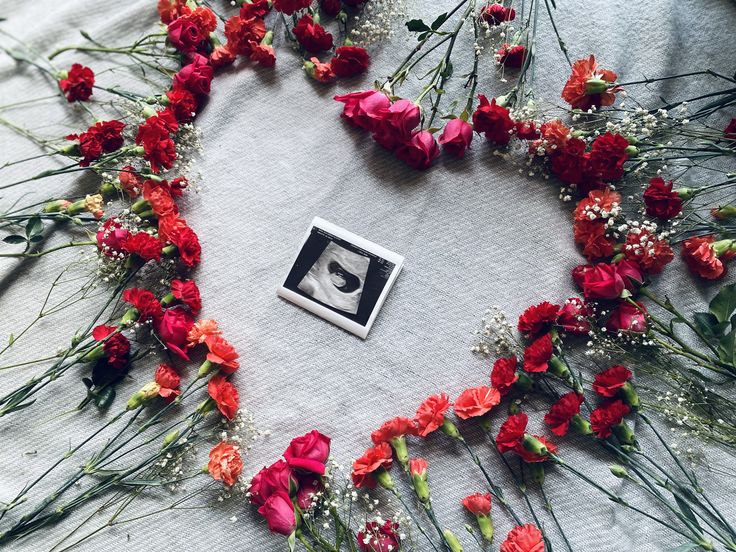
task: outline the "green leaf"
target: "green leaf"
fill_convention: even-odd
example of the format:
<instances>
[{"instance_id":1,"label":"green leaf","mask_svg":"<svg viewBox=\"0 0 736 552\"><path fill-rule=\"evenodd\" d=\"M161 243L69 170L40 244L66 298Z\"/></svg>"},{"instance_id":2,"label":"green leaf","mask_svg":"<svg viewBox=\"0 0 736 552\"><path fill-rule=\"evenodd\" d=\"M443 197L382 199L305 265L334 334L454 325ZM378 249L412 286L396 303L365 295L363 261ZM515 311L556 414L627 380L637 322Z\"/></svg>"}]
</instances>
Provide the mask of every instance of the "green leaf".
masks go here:
<instances>
[{"instance_id":1,"label":"green leaf","mask_svg":"<svg viewBox=\"0 0 736 552\"><path fill-rule=\"evenodd\" d=\"M717 319L720 322L728 321L736 309L736 283L723 286L716 296L714 297L709 306L709 310Z\"/></svg>"},{"instance_id":2,"label":"green leaf","mask_svg":"<svg viewBox=\"0 0 736 552\"><path fill-rule=\"evenodd\" d=\"M29 241L33 243L37 243L43 240L44 238L44 236L40 234L37 234L30 237Z\"/></svg>"},{"instance_id":3,"label":"green leaf","mask_svg":"<svg viewBox=\"0 0 736 552\"><path fill-rule=\"evenodd\" d=\"M710 312L706 313L701 312L693 314L693 320L696 327L707 339L716 341L722 337L723 333L727 327L728 323L719 322L716 316Z\"/></svg>"},{"instance_id":4,"label":"green leaf","mask_svg":"<svg viewBox=\"0 0 736 552\"><path fill-rule=\"evenodd\" d=\"M97 407L103 409L109 407L113 401L116 395L115 389L111 386L103 388L99 393L98 391L95 395L94 401Z\"/></svg>"},{"instance_id":5,"label":"green leaf","mask_svg":"<svg viewBox=\"0 0 736 552\"><path fill-rule=\"evenodd\" d=\"M420 32L431 31L432 29L428 26L420 19L414 19L406 22L407 29L411 32Z\"/></svg>"},{"instance_id":6,"label":"green leaf","mask_svg":"<svg viewBox=\"0 0 736 552\"><path fill-rule=\"evenodd\" d=\"M689 505L681 498L677 495L674 495L675 500L680 510L684 515L692 524L695 527L702 533L702 528L699 523L695 515Z\"/></svg>"},{"instance_id":7,"label":"green leaf","mask_svg":"<svg viewBox=\"0 0 736 552\"><path fill-rule=\"evenodd\" d=\"M294 552L296 543L296 532L293 532L289 535L288 540L288 544L290 552Z\"/></svg>"},{"instance_id":8,"label":"green leaf","mask_svg":"<svg viewBox=\"0 0 736 552\"><path fill-rule=\"evenodd\" d=\"M454 68L453 64L448 60L446 65L442 73L442 77L446 79L450 78L452 76Z\"/></svg>"},{"instance_id":9,"label":"green leaf","mask_svg":"<svg viewBox=\"0 0 736 552\"><path fill-rule=\"evenodd\" d=\"M26 243L27 241L28 240L24 237L19 235L10 235L3 238L3 242L10 244L15 244Z\"/></svg>"},{"instance_id":10,"label":"green leaf","mask_svg":"<svg viewBox=\"0 0 736 552\"><path fill-rule=\"evenodd\" d=\"M431 30L436 30L440 28L443 23L447 20L448 14L446 13L442 13L444 14L439 15L431 25Z\"/></svg>"},{"instance_id":11,"label":"green leaf","mask_svg":"<svg viewBox=\"0 0 736 552\"><path fill-rule=\"evenodd\" d=\"M44 226L42 220L37 216L32 216L28 221L25 228L26 236L30 239L34 236L41 234L43 232Z\"/></svg>"},{"instance_id":12,"label":"green leaf","mask_svg":"<svg viewBox=\"0 0 736 552\"><path fill-rule=\"evenodd\" d=\"M720 340L718 350L721 361L730 365L736 367L736 328L733 328L730 333L726 335Z\"/></svg>"}]
</instances>

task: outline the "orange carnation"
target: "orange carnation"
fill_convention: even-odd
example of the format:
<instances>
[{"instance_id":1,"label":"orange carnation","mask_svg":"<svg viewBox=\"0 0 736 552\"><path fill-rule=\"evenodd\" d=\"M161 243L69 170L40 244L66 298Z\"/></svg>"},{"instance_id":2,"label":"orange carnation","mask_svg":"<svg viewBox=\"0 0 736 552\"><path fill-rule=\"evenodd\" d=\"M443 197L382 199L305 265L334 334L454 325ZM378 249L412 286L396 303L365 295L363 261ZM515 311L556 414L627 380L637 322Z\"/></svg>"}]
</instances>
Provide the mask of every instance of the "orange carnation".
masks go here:
<instances>
[{"instance_id":1,"label":"orange carnation","mask_svg":"<svg viewBox=\"0 0 736 552\"><path fill-rule=\"evenodd\" d=\"M455 412L460 419L467 419L482 416L489 412L492 408L500 403L501 396L497 389L485 386L475 387L464 390L456 401L454 406Z\"/></svg>"},{"instance_id":2,"label":"orange carnation","mask_svg":"<svg viewBox=\"0 0 736 552\"><path fill-rule=\"evenodd\" d=\"M240 366L237 360L239 356L232 345L226 340L218 336L209 336L204 340L209 349L207 356L207 360L219 366L223 373L228 374L234 373Z\"/></svg>"},{"instance_id":3,"label":"orange carnation","mask_svg":"<svg viewBox=\"0 0 736 552\"><path fill-rule=\"evenodd\" d=\"M212 449L209 455L208 470L213 479L222 481L225 485L230 486L234 485L242 472L243 464L238 448L233 445L223 442L221 442Z\"/></svg>"}]
</instances>

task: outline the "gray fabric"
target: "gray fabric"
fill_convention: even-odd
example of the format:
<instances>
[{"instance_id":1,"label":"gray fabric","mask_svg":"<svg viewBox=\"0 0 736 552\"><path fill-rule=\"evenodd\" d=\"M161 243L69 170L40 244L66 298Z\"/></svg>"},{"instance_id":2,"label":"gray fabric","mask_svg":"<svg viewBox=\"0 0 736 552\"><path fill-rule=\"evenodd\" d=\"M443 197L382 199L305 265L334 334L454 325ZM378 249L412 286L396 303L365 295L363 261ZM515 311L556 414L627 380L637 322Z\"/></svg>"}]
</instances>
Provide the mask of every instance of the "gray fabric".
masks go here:
<instances>
[{"instance_id":1,"label":"gray fabric","mask_svg":"<svg viewBox=\"0 0 736 552\"><path fill-rule=\"evenodd\" d=\"M581 260L572 243L568 206L557 201L557 188L489 154L488 147L477 138L465 162L442 159L426 174L411 171L339 119L340 106L331 100L333 93L368 87L373 76L389 74L408 48L402 33L375 51L370 77L325 88L305 78L294 55L282 46L275 72L241 66L216 78L211 99L196 123L202 129L203 156L196 164L202 192L189 198L184 214L202 239L204 263L195 273L204 298L204 316L216 318L242 354L242 368L236 377L243 401L260 428L274 433L256 444L245 469L250 474L276 459L292 437L314 428L332 436L334 456L346 466L369 445L369 433L390 416L411 415L424 396L443 390L455 397L463 388L488 382L489 362L471 354L472 332L488 304L499 304L514 319L525 306L544 300L563 301L572 291L568 270ZM556 19L575 59L595 51L604 67L616 70L623 79L676 73L703 67L732 71L736 45L730 38L736 11L732 2L716 0L696 4L659 0L645 3L561 0ZM299 240L313 216L320 216L406 256L405 268L365 342L276 297L275 290L287 271ZM169 514L105 532L80 548L84 550L283 550L285 544L269 533L247 504L214 501L210 509ZM39 406L0 421L0 500L6 499L101 422L93 411L61 416L80 398L81 386L75 373L39 393ZM1 26L48 54L56 46L78 41L78 28L111 43L126 43L155 26L155 2L142 0L120 3L5 0L0 8ZM667 550L683 542L642 518L630 515L568 475L549 470L547 490L575 551ZM468 521L458 504L463 496L483 488L482 479L462 452L438 437L409 448L429 459L434 502L442 523L454 528L469 550L475 546L461 527ZM0 334L3 339L32 320L42 300L42 291L57 273L61 256L23 264L20 274L10 274L17 261L3 259ZM42 320L1 364L44 355L65 344L95 305L89 301L66 313L61 320ZM542 25L535 87L542 98L554 102L569 72L546 23ZM67 106L54 99L33 109L4 110L0 115L51 136L80 128ZM2 104L51 94L49 85L33 68L20 67L1 57ZM675 294L685 306L700 304L711 289L695 284L676 262L661 279L664 290ZM561 443L565 455L612 489L619 486L606 467L610 460L587 452L572 438ZM23 201L40 200L57 190L90 190L93 179L43 179ZM9 547L14 550L47 550L80 520L72 518L39 536ZM473 442L520 512L526 512L502 468L478 435ZM3 162L33 155L39 150L1 127ZM719 504L733 504L733 478L704 474ZM498 95L505 90L486 59L479 91ZM408 14L430 17L452 1L409 3ZM34 372L19 367L0 374L3 390L14 387ZM121 391L122 398L149 378L150 368L139 368ZM497 505L494 509L499 543L512 526L508 517ZM50 166L40 162L1 171L6 182L27 175L27 169ZM731 457L711 450L710 466L732 466ZM3 208L31 188L19 187L2 196ZM714 82L701 78L690 91L711 90ZM143 500L132 511L148 511L155 499ZM674 98L676 91L664 85L652 90ZM67 53L57 61L65 67L77 58ZM544 517L555 542L560 542L548 517ZM111 84L114 75L106 74L99 81Z\"/></svg>"}]
</instances>

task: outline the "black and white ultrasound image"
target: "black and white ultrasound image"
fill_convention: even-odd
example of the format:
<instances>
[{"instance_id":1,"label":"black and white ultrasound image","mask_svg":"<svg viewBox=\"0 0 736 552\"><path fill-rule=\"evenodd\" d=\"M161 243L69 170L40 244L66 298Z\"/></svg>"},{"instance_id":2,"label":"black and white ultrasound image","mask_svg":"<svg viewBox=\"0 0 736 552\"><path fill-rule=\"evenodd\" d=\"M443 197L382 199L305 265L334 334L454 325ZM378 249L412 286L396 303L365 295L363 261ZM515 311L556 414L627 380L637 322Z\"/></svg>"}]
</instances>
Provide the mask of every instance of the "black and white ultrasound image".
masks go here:
<instances>
[{"instance_id":1,"label":"black and white ultrasound image","mask_svg":"<svg viewBox=\"0 0 736 552\"><path fill-rule=\"evenodd\" d=\"M312 300L362 325L366 324L395 266L393 263L360 248L317 227L313 227L286 280L284 287Z\"/></svg>"}]
</instances>

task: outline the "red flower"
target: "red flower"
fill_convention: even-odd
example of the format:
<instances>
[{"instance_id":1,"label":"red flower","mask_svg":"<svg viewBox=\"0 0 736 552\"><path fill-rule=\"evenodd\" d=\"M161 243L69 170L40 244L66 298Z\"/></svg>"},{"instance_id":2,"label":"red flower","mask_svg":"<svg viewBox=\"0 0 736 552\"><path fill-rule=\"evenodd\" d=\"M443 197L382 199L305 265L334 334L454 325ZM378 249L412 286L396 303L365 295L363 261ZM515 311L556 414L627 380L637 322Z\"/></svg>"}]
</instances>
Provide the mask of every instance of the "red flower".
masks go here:
<instances>
[{"instance_id":1,"label":"red flower","mask_svg":"<svg viewBox=\"0 0 736 552\"><path fill-rule=\"evenodd\" d=\"M567 434L572 418L580 412L580 406L583 401L583 396L573 392L569 392L561 397L551 408L549 412L545 415L544 420L554 434L561 437Z\"/></svg>"},{"instance_id":2,"label":"red flower","mask_svg":"<svg viewBox=\"0 0 736 552\"><path fill-rule=\"evenodd\" d=\"M168 111L162 111L146 120L139 128L136 138L136 144L144 146L144 158L150 163L152 172L159 173L161 168L168 169L172 167L177 155L175 145L169 133L178 129L178 124L174 116Z\"/></svg>"},{"instance_id":3,"label":"red flower","mask_svg":"<svg viewBox=\"0 0 736 552\"><path fill-rule=\"evenodd\" d=\"M444 424L445 414L450 406L449 397L444 393L430 396L419 406L414 419L417 429L417 434L422 437L425 437L438 429Z\"/></svg>"},{"instance_id":4,"label":"red flower","mask_svg":"<svg viewBox=\"0 0 736 552\"><path fill-rule=\"evenodd\" d=\"M261 18L265 18L271 10L271 7L268 0L255 0L252 2L243 4L240 10L240 18L247 19L252 17Z\"/></svg>"},{"instance_id":5,"label":"red flower","mask_svg":"<svg viewBox=\"0 0 736 552\"><path fill-rule=\"evenodd\" d=\"M423 170L429 167L432 163L439 155L439 148L433 135L429 131L423 130L413 134L409 141L396 150L396 157L405 162L411 167L416 170Z\"/></svg>"},{"instance_id":6,"label":"red flower","mask_svg":"<svg viewBox=\"0 0 736 552\"><path fill-rule=\"evenodd\" d=\"M419 107L413 102L409 100L399 99L386 109L380 111L373 130L373 138L381 145L389 150L393 150L402 145L410 141L412 137L412 132L420 122L421 115Z\"/></svg>"},{"instance_id":7,"label":"red flower","mask_svg":"<svg viewBox=\"0 0 736 552\"><path fill-rule=\"evenodd\" d=\"M192 280L183 281L179 280L173 280L171 283L171 291L173 296L188 306L195 315L198 314L202 307L201 296L198 288L195 282Z\"/></svg>"},{"instance_id":8,"label":"red flower","mask_svg":"<svg viewBox=\"0 0 736 552\"><path fill-rule=\"evenodd\" d=\"M620 424L623 420L624 416L630 412L630 407L620 400L616 400L605 403L600 407L592 411L590 418L591 426L593 430L599 438L606 438L611 436L613 426Z\"/></svg>"},{"instance_id":9,"label":"red flower","mask_svg":"<svg viewBox=\"0 0 736 552\"><path fill-rule=\"evenodd\" d=\"M622 301L612 312L606 323L606 327L608 331L615 332L623 331L624 332L643 333L647 331L646 310L641 303L637 303L638 307L627 302Z\"/></svg>"},{"instance_id":10,"label":"red flower","mask_svg":"<svg viewBox=\"0 0 736 552\"><path fill-rule=\"evenodd\" d=\"M606 133L596 138L593 142L590 153L590 160L591 168L598 178L608 182L618 180L623 177L623 166L628 158L626 151L629 145L628 141L624 137L619 134L614 134L610 132Z\"/></svg>"},{"instance_id":11,"label":"red flower","mask_svg":"<svg viewBox=\"0 0 736 552\"><path fill-rule=\"evenodd\" d=\"M167 24L184 15L190 13L191 9L185 4L187 4L186 0L159 0L157 7L160 17L162 23Z\"/></svg>"},{"instance_id":12,"label":"red flower","mask_svg":"<svg viewBox=\"0 0 736 552\"><path fill-rule=\"evenodd\" d=\"M332 49L333 44L333 38L331 34L325 31L324 27L314 21L310 15L306 14L299 19L292 31L300 45L310 52L318 52Z\"/></svg>"},{"instance_id":13,"label":"red flower","mask_svg":"<svg viewBox=\"0 0 736 552\"><path fill-rule=\"evenodd\" d=\"M534 121L528 120L530 121L516 121L515 124L516 129L516 133L519 138L523 140L534 140L538 139L541 135L540 130L538 130Z\"/></svg>"},{"instance_id":14,"label":"red flower","mask_svg":"<svg viewBox=\"0 0 736 552\"><path fill-rule=\"evenodd\" d=\"M187 352L187 336L194 323L192 315L186 310L180 307L175 307L166 310L161 318L155 321L154 328L160 340L168 350L185 360L189 360Z\"/></svg>"},{"instance_id":15,"label":"red flower","mask_svg":"<svg viewBox=\"0 0 736 552\"><path fill-rule=\"evenodd\" d=\"M121 226L117 219L111 218L104 222L96 234L96 239L99 249L105 256L112 257L124 254L124 250L123 246L129 235L129 231Z\"/></svg>"},{"instance_id":16,"label":"red flower","mask_svg":"<svg viewBox=\"0 0 736 552\"><path fill-rule=\"evenodd\" d=\"M469 388L462 392L455 402L454 407L455 412L458 417L464 420L482 416L489 412L492 408L500 403L501 397L499 391L491 387L483 386L473 388Z\"/></svg>"},{"instance_id":17,"label":"red flower","mask_svg":"<svg viewBox=\"0 0 736 552\"><path fill-rule=\"evenodd\" d=\"M271 68L275 66L276 58L274 50L272 46L267 44L258 44L252 41L251 46L250 59L263 67Z\"/></svg>"},{"instance_id":18,"label":"red flower","mask_svg":"<svg viewBox=\"0 0 736 552\"><path fill-rule=\"evenodd\" d=\"M660 273L666 265L670 263L674 258L674 253L668 242L645 229L638 228L633 230L627 234L623 250L626 259L634 261L650 273Z\"/></svg>"},{"instance_id":19,"label":"red flower","mask_svg":"<svg viewBox=\"0 0 736 552\"><path fill-rule=\"evenodd\" d=\"M340 78L352 77L364 73L368 68L370 61L369 55L365 49L355 46L341 46L336 49L335 54L330 63L333 72Z\"/></svg>"},{"instance_id":20,"label":"red flower","mask_svg":"<svg viewBox=\"0 0 736 552\"><path fill-rule=\"evenodd\" d=\"M161 241L157 238L145 232L139 232L135 234L127 236L121 245L123 250L128 253L138 255L143 261L156 260L157 262L161 260L162 245Z\"/></svg>"},{"instance_id":21,"label":"red flower","mask_svg":"<svg viewBox=\"0 0 736 552\"><path fill-rule=\"evenodd\" d=\"M413 458L409 460L408 465L409 472L412 477L417 476L421 478L426 478L428 467L428 463L425 459L421 458Z\"/></svg>"},{"instance_id":22,"label":"red flower","mask_svg":"<svg viewBox=\"0 0 736 552\"><path fill-rule=\"evenodd\" d=\"M239 396L238 392L234 385L225 379L223 375L217 374L211 378L208 384L208 392L210 396L223 416L230 420L234 418L238 410Z\"/></svg>"},{"instance_id":23,"label":"red flower","mask_svg":"<svg viewBox=\"0 0 736 552\"><path fill-rule=\"evenodd\" d=\"M548 454L537 454L529 450L521 444L513 451L520 456L525 462L530 463L543 462L548 460ZM531 437L543 445L549 454L557 454L557 446L542 436L536 435L531 435Z\"/></svg>"},{"instance_id":24,"label":"red flower","mask_svg":"<svg viewBox=\"0 0 736 552\"><path fill-rule=\"evenodd\" d=\"M543 536L540 530L535 526L531 524L527 524L516 527L510 531L506 539L501 545L500 552L545 552L545 546Z\"/></svg>"},{"instance_id":25,"label":"red flower","mask_svg":"<svg viewBox=\"0 0 736 552\"><path fill-rule=\"evenodd\" d=\"M614 265L617 273L620 275L624 282L625 288L633 294L637 292L644 280L644 274L637 262L626 259L624 259Z\"/></svg>"},{"instance_id":26,"label":"red flower","mask_svg":"<svg viewBox=\"0 0 736 552\"><path fill-rule=\"evenodd\" d=\"M186 267L192 267L200 263L201 259L201 246L199 242L198 237L194 231L189 226L184 226L173 230L168 237L172 244L176 246L179 253L179 257Z\"/></svg>"},{"instance_id":27,"label":"red flower","mask_svg":"<svg viewBox=\"0 0 736 552\"><path fill-rule=\"evenodd\" d=\"M338 15L342 8L341 1L339 0L320 0L320 7L323 12L330 17L334 17Z\"/></svg>"},{"instance_id":28,"label":"red flower","mask_svg":"<svg viewBox=\"0 0 736 552\"><path fill-rule=\"evenodd\" d=\"M567 300L558 313L556 323L559 326L565 331L571 334L578 335L586 335L590 330L590 324L586 317L590 316L590 311L583 301L578 298L574 297Z\"/></svg>"},{"instance_id":29,"label":"red flower","mask_svg":"<svg viewBox=\"0 0 736 552\"><path fill-rule=\"evenodd\" d=\"M91 162L100 158L103 153L110 153L119 149L124 144L124 139L122 135L122 131L125 126L121 121L113 120L111 121L100 121L89 127L87 131L80 134L73 134L66 136L66 140L78 140L80 152L83 158L80 162L80 166L88 166Z\"/></svg>"},{"instance_id":30,"label":"red flower","mask_svg":"<svg viewBox=\"0 0 736 552\"><path fill-rule=\"evenodd\" d=\"M362 552L391 552L400 550L399 524L391 520L387 520L381 525L377 522L367 522L363 528L357 534L358 547Z\"/></svg>"},{"instance_id":31,"label":"red flower","mask_svg":"<svg viewBox=\"0 0 736 552\"><path fill-rule=\"evenodd\" d=\"M202 96L209 95L211 83L214 75L214 71L207 58L199 54L194 54L190 63L186 65L175 74L173 80L173 88L187 90L196 96Z\"/></svg>"},{"instance_id":32,"label":"red flower","mask_svg":"<svg viewBox=\"0 0 736 552\"><path fill-rule=\"evenodd\" d=\"M229 46L216 46L209 55L209 60L214 69L219 69L233 64L237 56L237 54L231 50Z\"/></svg>"},{"instance_id":33,"label":"red flower","mask_svg":"<svg viewBox=\"0 0 736 552\"><path fill-rule=\"evenodd\" d=\"M153 293L147 290L139 288L129 288L124 291L122 295L122 299L133 306L138 312L138 321L146 321L150 319L159 319L163 314L160 303Z\"/></svg>"},{"instance_id":34,"label":"red flower","mask_svg":"<svg viewBox=\"0 0 736 552\"><path fill-rule=\"evenodd\" d=\"M240 366L238 360L239 356L232 345L226 340L218 336L208 336L205 341L209 351L206 357L207 360L219 366L222 373L231 374L235 372ZM189 343L189 331L186 338Z\"/></svg>"},{"instance_id":35,"label":"red flower","mask_svg":"<svg viewBox=\"0 0 736 552\"><path fill-rule=\"evenodd\" d=\"M489 516L491 511L491 497L490 493L483 494L481 493L475 493L464 498L461 503L470 513L477 516L480 515Z\"/></svg>"},{"instance_id":36,"label":"red flower","mask_svg":"<svg viewBox=\"0 0 736 552\"><path fill-rule=\"evenodd\" d=\"M548 333L537 339L524 350L524 362L523 367L526 372L535 373L546 372L548 368L548 363L552 356L553 352L552 335Z\"/></svg>"},{"instance_id":37,"label":"red flower","mask_svg":"<svg viewBox=\"0 0 736 552\"><path fill-rule=\"evenodd\" d=\"M226 486L234 486L243 470L243 463L238 448L233 445L223 442L212 448L209 455L208 472L215 480L221 480Z\"/></svg>"},{"instance_id":38,"label":"red flower","mask_svg":"<svg viewBox=\"0 0 736 552\"><path fill-rule=\"evenodd\" d=\"M291 535L295 530L297 525L294 507L290 497L288 493L283 491L277 491L269 497L265 503L257 511L265 518L269 528L272 532L286 536Z\"/></svg>"},{"instance_id":39,"label":"red flower","mask_svg":"<svg viewBox=\"0 0 736 552\"><path fill-rule=\"evenodd\" d=\"M579 138L569 138L563 145L556 149L554 149L550 155L550 169L552 173L564 182L576 186L581 195L586 195L590 190L605 187L602 183L591 177L590 161L589 154L585 152L586 148L586 142Z\"/></svg>"},{"instance_id":40,"label":"red flower","mask_svg":"<svg viewBox=\"0 0 736 552\"><path fill-rule=\"evenodd\" d=\"M128 194L130 198L136 198L141 192L143 184L143 180L132 165L122 167L118 176L118 180L122 189Z\"/></svg>"},{"instance_id":41,"label":"red flower","mask_svg":"<svg viewBox=\"0 0 736 552\"><path fill-rule=\"evenodd\" d=\"M313 474L305 473L307 474L299 474L298 479L298 489L295 497L298 506L304 510L311 508L313 506L318 494L322 492L325 488L321 477Z\"/></svg>"},{"instance_id":42,"label":"red flower","mask_svg":"<svg viewBox=\"0 0 736 552\"><path fill-rule=\"evenodd\" d=\"M660 177L655 177L650 180L649 185L643 194L647 215L664 219L671 219L678 215L682 210L683 203L678 193L672 191L673 185L672 181L666 182Z\"/></svg>"},{"instance_id":43,"label":"red flower","mask_svg":"<svg viewBox=\"0 0 736 552\"><path fill-rule=\"evenodd\" d=\"M605 220L617 214L621 204L621 195L607 188L602 190L596 190L590 191L586 197L578 202L574 213L575 221L586 221Z\"/></svg>"},{"instance_id":44,"label":"red flower","mask_svg":"<svg viewBox=\"0 0 736 552\"><path fill-rule=\"evenodd\" d=\"M617 76L613 71L599 69L594 56L592 55L587 59L582 59L575 62L572 67L572 74L563 89L562 98L574 108L586 111L592 108L612 105L615 100L615 94L621 88L608 88L607 83L615 83Z\"/></svg>"},{"instance_id":45,"label":"red flower","mask_svg":"<svg viewBox=\"0 0 736 552\"><path fill-rule=\"evenodd\" d=\"M352 480L357 488L373 488L377 485L376 474L380 469L390 470L392 464L392 448L385 442L365 451L363 456L355 460L353 464Z\"/></svg>"},{"instance_id":46,"label":"red flower","mask_svg":"<svg viewBox=\"0 0 736 552\"><path fill-rule=\"evenodd\" d=\"M103 351L107 364L113 368L119 370L124 369L128 363L128 356L130 349L130 343L128 339L119 332L116 332L117 328L114 326L99 325L93 329L92 336L97 341L104 341L103 346Z\"/></svg>"},{"instance_id":47,"label":"red flower","mask_svg":"<svg viewBox=\"0 0 736 552\"><path fill-rule=\"evenodd\" d=\"M558 149L563 148L572 137L571 133L571 129L566 126L563 122L557 119L541 124L540 131L542 136L547 150L554 151ZM536 149L536 145L532 146Z\"/></svg>"},{"instance_id":48,"label":"red flower","mask_svg":"<svg viewBox=\"0 0 736 552\"><path fill-rule=\"evenodd\" d=\"M364 91L354 92L348 94L334 97L335 100L345 104L341 116L350 122L353 125L371 131L376 127L377 121L381 119L384 110L390 106L390 101L385 94L375 90L368 90Z\"/></svg>"},{"instance_id":49,"label":"red flower","mask_svg":"<svg viewBox=\"0 0 736 552\"><path fill-rule=\"evenodd\" d=\"M497 51L496 53L499 63L510 68L521 68L523 65L527 56L527 48L523 45L517 45L503 44Z\"/></svg>"},{"instance_id":50,"label":"red flower","mask_svg":"<svg viewBox=\"0 0 736 552\"><path fill-rule=\"evenodd\" d=\"M517 361L516 356L507 358L500 358L495 361L492 369L491 378L491 386L499 391L500 395L504 396L512 389L514 384L519 379L516 373Z\"/></svg>"},{"instance_id":51,"label":"red flower","mask_svg":"<svg viewBox=\"0 0 736 552\"><path fill-rule=\"evenodd\" d=\"M291 468L321 475L325 474L325 466L330 453L330 438L316 430L314 430L300 437L294 438L284 453L284 457Z\"/></svg>"},{"instance_id":52,"label":"red flower","mask_svg":"<svg viewBox=\"0 0 736 552\"><path fill-rule=\"evenodd\" d=\"M200 27L197 20L191 14L187 14L176 19L168 25L167 30L168 40L175 49L183 53L190 53L202 49L203 44L208 37Z\"/></svg>"},{"instance_id":53,"label":"red flower","mask_svg":"<svg viewBox=\"0 0 736 552\"><path fill-rule=\"evenodd\" d=\"M596 375L592 386L594 391L602 397L613 398L618 392L632 377L632 373L624 365L616 365Z\"/></svg>"},{"instance_id":54,"label":"red flower","mask_svg":"<svg viewBox=\"0 0 736 552\"><path fill-rule=\"evenodd\" d=\"M502 23L514 20L516 14L515 10L509 7L508 8L499 3L490 3L483 7L480 13L481 18L487 23L492 26L499 25Z\"/></svg>"},{"instance_id":55,"label":"red flower","mask_svg":"<svg viewBox=\"0 0 736 552\"><path fill-rule=\"evenodd\" d=\"M473 120L474 130L479 133L484 133L487 140L499 145L504 145L508 144L511 138L511 132L515 127L514 123L510 117L509 110L497 104L495 98L489 103L488 99L483 95L479 95L479 104L473 115Z\"/></svg>"},{"instance_id":56,"label":"red flower","mask_svg":"<svg viewBox=\"0 0 736 552\"><path fill-rule=\"evenodd\" d=\"M80 101L87 101L93 93L93 88L95 80L94 72L88 67L75 63L71 67L64 78L59 79L59 86L69 102Z\"/></svg>"},{"instance_id":57,"label":"red flower","mask_svg":"<svg viewBox=\"0 0 736 552\"><path fill-rule=\"evenodd\" d=\"M540 304L528 307L519 318L518 323L518 330L530 336L535 336L545 331L549 331L549 328L556 319L560 306L545 301Z\"/></svg>"},{"instance_id":58,"label":"red flower","mask_svg":"<svg viewBox=\"0 0 736 552\"><path fill-rule=\"evenodd\" d=\"M283 460L279 460L269 467L265 467L254 476L251 481L249 490L251 503L259 505L263 505L270 496L278 491L288 492L292 489L297 486L297 480L288 464Z\"/></svg>"},{"instance_id":59,"label":"red flower","mask_svg":"<svg viewBox=\"0 0 736 552\"><path fill-rule=\"evenodd\" d=\"M390 443L393 439L408 435L416 435L417 429L414 420L403 417L397 417L386 422L377 430L371 433L371 439L376 446L384 441Z\"/></svg>"},{"instance_id":60,"label":"red flower","mask_svg":"<svg viewBox=\"0 0 736 552\"><path fill-rule=\"evenodd\" d=\"M514 450L522 445L522 442L526 429L528 418L526 414L522 412L511 416L501 425L496 440L497 449L502 453Z\"/></svg>"},{"instance_id":61,"label":"red flower","mask_svg":"<svg viewBox=\"0 0 736 552\"><path fill-rule=\"evenodd\" d=\"M587 299L614 299L620 297L625 288L625 283L622 277L617 271L615 266L603 263L599 263L584 272L583 276L582 285L584 294Z\"/></svg>"},{"instance_id":62,"label":"red flower","mask_svg":"<svg viewBox=\"0 0 736 552\"><path fill-rule=\"evenodd\" d=\"M262 18L254 17L246 18L235 16L227 20L225 24L225 35L227 39L227 49L234 54L247 55L251 54L254 42L258 46L267 33L265 23Z\"/></svg>"},{"instance_id":63,"label":"red flower","mask_svg":"<svg viewBox=\"0 0 736 552\"><path fill-rule=\"evenodd\" d=\"M575 221L573 226L574 232L574 241L583 246L582 252L588 261L593 261L610 257L615 253L614 249L615 243L612 239L608 238L606 234L608 227L603 220L585 221Z\"/></svg>"},{"instance_id":64,"label":"red flower","mask_svg":"<svg viewBox=\"0 0 736 552\"><path fill-rule=\"evenodd\" d=\"M443 150L458 158L463 158L472 141L473 133L473 129L471 125L463 119L456 118L449 121L446 125L437 142L442 146Z\"/></svg>"},{"instance_id":65,"label":"red flower","mask_svg":"<svg viewBox=\"0 0 736 552\"><path fill-rule=\"evenodd\" d=\"M683 258L691 272L703 278L713 280L718 279L726 274L726 267L718 257L712 245L715 241L715 236L711 235L699 236L692 237L684 241L681 252Z\"/></svg>"},{"instance_id":66,"label":"red flower","mask_svg":"<svg viewBox=\"0 0 736 552\"><path fill-rule=\"evenodd\" d=\"M287 15L290 15L299 10L308 8L311 4L311 0L273 0L273 7L277 10Z\"/></svg>"},{"instance_id":67,"label":"red flower","mask_svg":"<svg viewBox=\"0 0 736 552\"><path fill-rule=\"evenodd\" d=\"M182 392L179 389L181 378L174 368L166 364L160 364L155 373L155 381L160 387L158 395L166 399L172 400Z\"/></svg>"},{"instance_id":68,"label":"red flower","mask_svg":"<svg viewBox=\"0 0 736 552\"><path fill-rule=\"evenodd\" d=\"M324 83L332 81L336 76L332 70L330 64L323 63L316 57L311 57L309 61L305 61L304 64L305 71L313 78L319 82L323 82Z\"/></svg>"},{"instance_id":69,"label":"red flower","mask_svg":"<svg viewBox=\"0 0 736 552\"><path fill-rule=\"evenodd\" d=\"M196 98L192 93L185 89L172 89L166 93L167 101L167 111L171 112L178 122L188 122L195 116L198 108L198 102Z\"/></svg>"},{"instance_id":70,"label":"red flower","mask_svg":"<svg viewBox=\"0 0 736 552\"><path fill-rule=\"evenodd\" d=\"M150 205L153 212L159 217L170 215L174 215L178 213L178 209L169 190L167 181L158 182L153 180L145 180L143 188L143 197Z\"/></svg>"}]
</instances>

